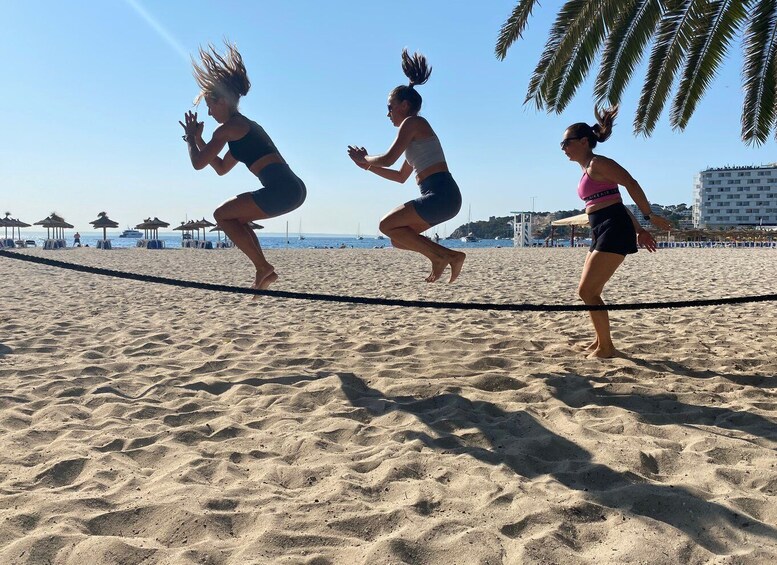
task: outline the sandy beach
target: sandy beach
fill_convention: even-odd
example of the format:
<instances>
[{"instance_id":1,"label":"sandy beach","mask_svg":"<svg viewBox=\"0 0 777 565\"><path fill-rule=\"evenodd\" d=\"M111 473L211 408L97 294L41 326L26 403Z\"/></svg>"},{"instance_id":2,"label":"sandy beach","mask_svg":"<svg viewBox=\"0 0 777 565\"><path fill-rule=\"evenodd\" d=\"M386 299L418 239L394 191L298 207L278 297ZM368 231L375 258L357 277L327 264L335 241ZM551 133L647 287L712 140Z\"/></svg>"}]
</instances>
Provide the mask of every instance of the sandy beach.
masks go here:
<instances>
[{"instance_id":1,"label":"sandy beach","mask_svg":"<svg viewBox=\"0 0 777 565\"><path fill-rule=\"evenodd\" d=\"M777 303L612 313L613 338L626 357L604 361L586 359L581 349L593 339L586 313L504 313L359 306L217 293L114 279L0 258L4 283L0 327L0 564L394 564L773 563L777 556ZM577 304L576 289L585 249L473 249L456 284L422 282L429 268L419 255L390 249L272 250L267 254L281 277L276 290L442 301ZM606 289L605 300L618 302L663 301L776 293L777 249L675 249L629 257ZM253 279L248 262L238 250L24 250L20 252L113 269L247 287Z\"/></svg>"}]
</instances>

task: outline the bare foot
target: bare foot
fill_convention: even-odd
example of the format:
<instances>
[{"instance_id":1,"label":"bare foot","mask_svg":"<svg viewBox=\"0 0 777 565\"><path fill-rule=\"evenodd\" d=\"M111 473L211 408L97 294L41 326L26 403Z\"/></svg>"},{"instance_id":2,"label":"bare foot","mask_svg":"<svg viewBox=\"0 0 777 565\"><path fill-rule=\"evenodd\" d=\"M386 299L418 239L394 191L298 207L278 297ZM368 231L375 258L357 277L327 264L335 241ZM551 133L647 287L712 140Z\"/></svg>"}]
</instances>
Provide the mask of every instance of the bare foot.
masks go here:
<instances>
[{"instance_id":1,"label":"bare foot","mask_svg":"<svg viewBox=\"0 0 777 565\"><path fill-rule=\"evenodd\" d=\"M278 276L270 265L270 271L257 271L254 283L250 288L266 290L272 283L277 282ZM253 299L256 300L260 297L258 295L254 295Z\"/></svg>"},{"instance_id":2,"label":"bare foot","mask_svg":"<svg viewBox=\"0 0 777 565\"><path fill-rule=\"evenodd\" d=\"M272 284L278 280L278 275L273 271L262 280L258 287L260 289L267 289Z\"/></svg>"},{"instance_id":3,"label":"bare foot","mask_svg":"<svg viewBox=\"0 0 777 565\"><path fill-rule=\"evenodd\" d=\"M462 269L466 256L466 254L462 252L454 252L455 254L453 259L449 263L451 267L451 275L449 281L450 284L455 281L458 277Z\"/></svg>"},{"instance_id":4,"label":"bare foot","mask_svg":"<svg viewBox=\"0 0 777 565\"><path fill-rule=\"evenodd\" d=\"M602 358L602 359L607 358L622 357L623 355L617 350L613 347L609 348L597 348L591 353L587 356L589 359Z\"/></svg>"},{"instance_id":5,"label":"bare foot","mask_svg":"<svg viewBox=\"0 0 777 565\"><path fill-rule=\"evenodd\" d=\"M432 262L432 271L430 275L426 278L426 282L431 283L436 281L440 278L447 267L449 263L444 259L439 259Z\"/></svg>"},{"instance_id":6,"label":"bare foot","mask_svg":"<svg viewBox=\"0 0 777 565\"><path fill-rule=\"evenodd\" d=\"M450 265L451 269L451 276L448 283L454 282L461 272L464 261L466 257L466 254L459 252L453 252L452 259L440 259L432 262L432 272L426 279L427 282L434 282L440 278L448 266Z\"/></svg>"}]
</instances>

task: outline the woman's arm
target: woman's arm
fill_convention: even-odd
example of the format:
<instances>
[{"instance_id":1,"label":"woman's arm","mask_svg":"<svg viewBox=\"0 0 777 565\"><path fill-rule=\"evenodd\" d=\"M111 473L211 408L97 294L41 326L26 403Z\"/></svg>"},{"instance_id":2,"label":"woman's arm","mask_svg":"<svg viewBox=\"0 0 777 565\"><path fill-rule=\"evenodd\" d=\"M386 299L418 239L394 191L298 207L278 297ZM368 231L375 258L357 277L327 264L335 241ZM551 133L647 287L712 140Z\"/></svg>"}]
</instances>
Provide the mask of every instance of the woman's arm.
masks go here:
<instances>
[{"instance_id":1,"label":"woman's arm","mask_svg":"<svg viewBox=\"0 0 777 565\"><path fill-rule=\"evenodd\" d=\"M197 113L189 111L185 114L185 123L179 121L185 132L184 138L187 143L191 163L196 170L200 170L212 163L230 140L238 139L246 133L237 129L244 129L228 123L220 125L214 132L212 139L200 146L200 141L204 141L201 136L203 123L197 121ZM230 168L234 167L233 163Z\"/></svg>"},{"instance_id":2,"label":"woman's arm","mask_svg":"<svg viewBox=\"0 0 777 565\"><path fill-rule=\"evenodd\" d=\"M208 164L215 170L220 177L232 170L238 162L228 150L223 158L217 156ZM207 144L199 134L196 141L198 149L203 150Z\"/></svg>"},{"instance_id":3,"label":"woman's arm","mask_svg":"<svg viewBox=\"0 0 777 565\"><path fill-rule=\"evenodd\" d=\"M413 171L412 166L405 160L400 170L396 170L371 164L366 161L367 151L364 147L348 146L347 150L349 157L353 160L355 164L361 168L372 172L381 177L400 183L404 183Z\"/></svg>"},{"instance_id":4,"label":"woman's arm","mask_svg":"<svg viewBox=\"0 0 777 565\"><path fill-rule=\"evenodd\" d=\"M400 183L404 183L412 173L413 170L411 165L406 161L404 161L402 166L399 171L383 167L375 166L370 164L362 168L386 179Z\"/></svg>"},{"instance_id":5,"label":"woman's arm","mask_svg":"<svg viewBox=\"0 0 777 565\"><path fill-rule=\"evenodd\" d=\"M384 168L389 167L395 163L400 157L414 137L419 127L427 123L424 119L416 116L412 116L405 119L400 126L397 136L387 152L381 155L364 155L364 161L369 165Z\"/></svg>"},{"instance_id":6,"label":"woman's arm","mask_svg":"<svg viewBox=\"0 0 777 565\"><path fill-rule=\"evenodd\" d=\"M625 208L634 225L637 237L637 241L639 245L645 248L650 252L655 252L657 249L657 244L652 234L641 226L629 208Z\"/></svg>"}]
</instances>

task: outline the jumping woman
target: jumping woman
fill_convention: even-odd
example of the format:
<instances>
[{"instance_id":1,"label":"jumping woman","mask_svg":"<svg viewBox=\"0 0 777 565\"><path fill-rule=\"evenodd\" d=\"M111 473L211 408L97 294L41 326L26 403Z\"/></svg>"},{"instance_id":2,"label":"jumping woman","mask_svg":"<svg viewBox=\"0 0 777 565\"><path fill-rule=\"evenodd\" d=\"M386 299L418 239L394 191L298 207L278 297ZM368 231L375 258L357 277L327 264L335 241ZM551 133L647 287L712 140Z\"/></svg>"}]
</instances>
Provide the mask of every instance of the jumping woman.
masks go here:
<instances>
[{"instance_id":1,"label":"jumping woman","mask_svg":"<svg viewBox=\"0 0 777 565\"><path fill-rule=\"evenodd\" d=\"M212 45L207 50L199 49L201 64L194 64L194 76L201 90L194 103L204 98L210 115L219 124L207 144L202 137L204 123L197 120L197 113L187 111L183 125L191 163L197 171L210 165L219 175L227 174L240 161L259 179L262 189L241 194L225 202L214 211L214 217L219 226L251 261L256 270L253 288L267 289L278 277L273 266L266 260L254 231L248 226L249 222L283 215L301 206L306 197L306 186L292 171L268 135L260 125L241 114L238 107L240 98L248 93L250 84L242 58L235 46L228 43L226 53L221 56ZM226 145L228 150L223 157L218 157Z\"/></svg>"},{"instance_id":2,"label":"jumping woman","mask_svg":"<svg viewBox=\"0 0 777 565\"><path fill-rule=\"evenodd\" d=\"M411 57L406 50L402 51L402 68L409 81L409 85L401 85L392 90L388 98L388 117L394 126L399 128L396 139L386 153L379 155L368 155L364 147L348 146L348 155L360 167L386 179L404 183L414 170L421 196L394 209L380 221L379 230L390 238L394 247L419 252L432 262L431 272L425 281L433 282L440 278L448 266L452 268L449 282L453 282L460 274L466 255L446 248L419 234L432 227L453 218L461 208L461 195L457 185L449 171L439 139L427 120L418 115L423 100L415 87L427 82L432 70L424 56L416 53ZM405 158L399 171L390 168L404 153Z\"/></svg>"},{"instance_id":3,"label":"jumping woman","mask_svg":"<svg viewBox=\"0 0 777 565\"><path fill-rule=\"evenodd\" d=\"M584 202L592 232L592 243L586 258L578 290L580 298L588 305L603 305L602 294L603 288L628 254L636 253L638 244L651 252L656 251L656 243L649 231L642 229L636 219L624 205L618 187L623 186L644 216L654 226L663 230L671 229L670 221L653 213L644 191L639 184L626 170L613 160L593 153L597 143L603 142L609 138L617 111L616 107L600 112L595 110L597 124L576 123L566 129L560 147L570 160L578 163L584 172L578 186L578 195ZM595 340L588 348L591 352L589 357L609 358L618 355L611 338L609 319L607 310L589 311L596 335Z\"/></svg>"}]
</instances>

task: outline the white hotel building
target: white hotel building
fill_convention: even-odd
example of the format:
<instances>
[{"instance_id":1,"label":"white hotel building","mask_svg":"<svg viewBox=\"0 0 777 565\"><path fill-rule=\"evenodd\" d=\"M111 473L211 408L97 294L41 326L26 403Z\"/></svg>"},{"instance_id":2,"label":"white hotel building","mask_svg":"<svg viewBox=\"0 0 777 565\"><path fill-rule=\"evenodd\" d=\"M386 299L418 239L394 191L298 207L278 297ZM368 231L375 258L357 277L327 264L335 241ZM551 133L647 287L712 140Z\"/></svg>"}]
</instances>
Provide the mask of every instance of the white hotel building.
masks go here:
<instances>
[{"instance_id":1,"label":"white hotel building","mask_svg":"<svg viewBox=\"0 0 777 565\"><path fill-rule=\"evenodd\" d=\"M711 168L698 173L695 178L693 204L693 226L699 228L713 228L739 226L777 226L777 163L756 167L733 167Z\"/></svg>"}]
</instances>

